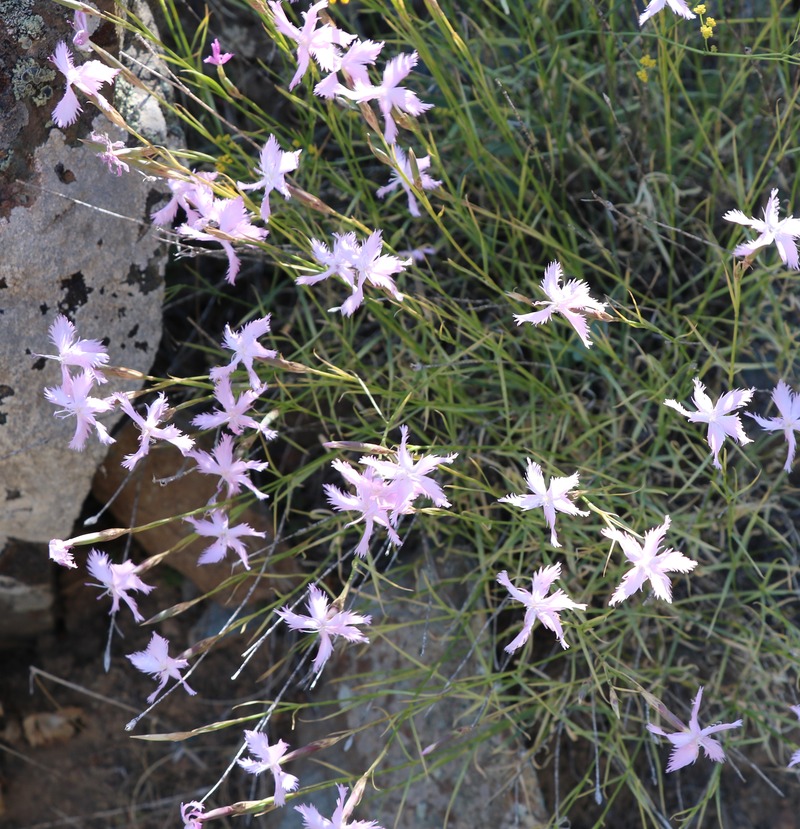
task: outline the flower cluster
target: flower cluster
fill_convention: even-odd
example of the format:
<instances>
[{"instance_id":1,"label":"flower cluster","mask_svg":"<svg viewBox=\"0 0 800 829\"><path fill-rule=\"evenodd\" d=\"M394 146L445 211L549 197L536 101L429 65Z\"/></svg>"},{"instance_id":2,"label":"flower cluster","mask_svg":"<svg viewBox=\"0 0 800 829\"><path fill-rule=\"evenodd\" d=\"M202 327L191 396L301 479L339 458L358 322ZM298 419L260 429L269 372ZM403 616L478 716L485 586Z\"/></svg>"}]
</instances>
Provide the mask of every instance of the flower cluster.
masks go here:
<instances>
[{"instance_id":1,"label":"flower cluster","mask_svg":"<svg viewBox=\"0 0 800 829\"><path fill-rule=\"evenodd\" d=\"M324 485L329 503L338 511L358 511L360 516L345 526L364 523L364 533L355 551L360 556L366 556L375 524L384 527L392 544L399 546L402 542L396 531L397 522L400 515L413 513L415 509L414 502L420 496L428 498L438 507L449 507L450 503L438 483L427 477L441 465L452 463L458 453L445 456L424 455L418 459L414 458L407 447L408 426L401 426L401 444L396 448L394 460L387 460L372 456L362 457L360 461L366 468L363 473L359 472L348 463L338 459L332 462L333 466L356 491L347 493L332 485Z\"/></svg>"}]
</instances>

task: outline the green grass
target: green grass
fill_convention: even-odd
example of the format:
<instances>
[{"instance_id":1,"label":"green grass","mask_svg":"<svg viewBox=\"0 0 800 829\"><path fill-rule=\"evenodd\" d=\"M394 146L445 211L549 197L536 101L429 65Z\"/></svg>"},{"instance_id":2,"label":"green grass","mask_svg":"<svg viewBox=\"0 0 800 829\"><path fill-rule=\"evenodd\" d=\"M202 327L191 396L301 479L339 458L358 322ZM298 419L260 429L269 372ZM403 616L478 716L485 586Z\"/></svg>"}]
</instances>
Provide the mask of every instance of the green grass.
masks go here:
<instances>
[{"instance_id":1,"label":"green grass","mask_svg":"<svg viewBox=\"0 0 800 829\"><path fill-rule=\"evenodd\" d=\"M285 91L296 64L284 38L267 50L274 27L263 3L252 1L253 36L263 41L270 62L234 60L224 68L231 84L246 71L258 71L271 92L260 102L238 97L201 62L215 31L214 17L188 32L173 0L162 0L163 40L153 42L170 67L190 149L183 168L218 169L219 194L234 195L236 180L247 181L265 136L274 132L283 147L304 149L293 183L328 206L274 196L269 238L245 265L229 315L238 322L272 312L275 348L307 371L264 370L282 438L264 449L276 476L266 485L276 526L285 528L283 555L301 556L310 582L326 571L348 585L352 607L407 604L419 614L419 638L445 635L450 643L433 662L404 646L392 671L348 677L353 707L403 687L404 703L374 725L387 746L403 744L407 761L348 771L405 788L410 802L418 781L441 761L467 762L481 740L498 737L536 763L552 825L565 816L576 826L722 826L737 800L737 774L701 758L694 767L667 776L668 746L647 734L653 694L684 720L698 685L706 685L700 724L742 717L744 728L722 735L730 761L750 780L759 771L783 791L796 783L784 767L800 738L787 707L797 701L797 492L781 470L786 446L746 424L756 442L743 448L726 443L721 474L712 467L704 430L661 404L666 397L686 403L698 375L714 397L732 387L757 387L753 410L766 412L769 391L780 376L794 385L798 354L796 284L770 247L746 269L728 253L748 232L720 218L731 207L759 215L771 187L781 187L782 209L798 205L799 26L792 1L763 3L761 18L746 17L746 3L707 4L718 22L710 53L695 21L680 21L667 9L639 30L633 2L381 2L369 0L331 7L331 17L347 31L386 41L383 59L414 48L421 62L407 84L436 107L400 133L419 158L430 153L440 190L418 194L423 217L410 218L402 193L382 202L373 196L390 171L379 159L386 147L355 106L320 101L310 94L318 74ZM399 527L407 539L398 556L376 545L364 563L351 558L361 530L325 505L322 483L342 484L329 465L335 456L355 463L361 453L322 449L320 439L397 445L402 423L420 450L459 456L438 474L452 503L450 510L426 509ZM373 293L351 320L326 312L345 297L335 280L295 290L292 278L314 269L308 240L354 229L361 235L377 228L395 251L432 243L437 253L401 277L402 304ZM668 515L673 523L665 541L699 563L692 575L675 577L673 605L638 594L612 610L607 601L626 568L599 531L612 523L642 534ZM538 300L544 267L555 259L609 302L612 321L591 323L595 346L588 351L561 317L541 328L514 325L512 314L527 310L509 291ZM494 581L501 568L519 585L542 565L562 562L562 586L588 609L562 614L569 651L538 623L526 648L508 659L501 649L518 631L523 613ZM546 477L580 472L582 518L558 517L561 550L552 549L540 510L525 514L496 502L504 494L523 491L527 457L542 464ZM405 742L406 728L421 729L431 699L459 699L478 739L457 741L426 761ZM281 709L302 717L307 706L337 707L335 657L307 703L296 690L297 675L282 691ZM273 609L304 594L302 589L259 610L247 623L254 639L274 624ZM370 637L393 642L393 617L377 613ZM401 816L369 812L368 795L356 816L393 826ZM645 83L636 77L643 54L658 61ZM444 602L450 567L461 604ZM585 765L557 766L566 745ZM282 655L291 670L303 648Z\"/></svg>"}]
</instances>

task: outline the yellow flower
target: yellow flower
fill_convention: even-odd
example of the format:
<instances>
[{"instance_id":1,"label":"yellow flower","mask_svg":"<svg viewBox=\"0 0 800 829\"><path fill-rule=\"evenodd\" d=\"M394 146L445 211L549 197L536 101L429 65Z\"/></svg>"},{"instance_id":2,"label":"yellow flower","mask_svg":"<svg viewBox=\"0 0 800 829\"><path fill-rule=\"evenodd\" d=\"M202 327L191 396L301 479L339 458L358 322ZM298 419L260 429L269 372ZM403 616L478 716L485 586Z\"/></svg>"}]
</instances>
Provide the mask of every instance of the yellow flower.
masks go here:
<instances>
[{"instance_id":1,"label":"yellow flower","mask_svg":"<svg viewBox=\"0 0 800 829\"><path fill-rule=\"evenodd\" d=\"M644 83L648 82L648 74L644 69L640 69L640 70L636 72L636 77Z\"/></svg>"},{"instance_id":2,"label":"yellow flower","mask_svg":"<svg viewBox=\"0 0 800 829\"><path fill-rule=\"evenodd\" d=\"M645 68L655 68L657 62L649 56L645 54L640 60L641 66Z\"/></svg>"},{"instance_id":3,"label":"yellow flower","mask_svg":"<svg viewBox=\"0 0 800 829\"><path fill-rule=\"evenodd\" d=\"M700 27L700 32L704 39L710 38L713 34L713 29L708 26L704 25Z\"/></svg>"},{"instance_id":4,"label":"yellow flower","mask_svg":"<svg viewBox=\"0 0 800 829\"><path fill-rule=\"evenodd\" d=\"M709 27L713 29L717 24L717 22L714 18L710 17L706 17L705 24Z\"/></svg>"},{"instance_id":5,"label":"yellow flower","mask_svg":"<svg viewBox=\"0 0 800 829\"><path fill-rule=\"evenodd\" d=\"M706 13L707 9L705 4L700 4L695 7L694 6L693 12L697 14L701 15Z\"/></svg>"}]
</instances>

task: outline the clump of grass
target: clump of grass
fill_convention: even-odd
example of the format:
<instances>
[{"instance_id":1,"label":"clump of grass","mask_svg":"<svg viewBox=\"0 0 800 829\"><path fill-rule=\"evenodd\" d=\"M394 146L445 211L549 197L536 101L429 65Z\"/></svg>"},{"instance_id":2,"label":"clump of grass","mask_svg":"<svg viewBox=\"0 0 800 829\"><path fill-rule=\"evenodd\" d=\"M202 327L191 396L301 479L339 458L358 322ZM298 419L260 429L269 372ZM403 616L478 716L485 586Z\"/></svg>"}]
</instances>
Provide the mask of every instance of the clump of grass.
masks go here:
<instances>
[{"instance_id":1,"label":"clump of grass","mask_svg":"<svg viewBox=\"0 0 800 829\"><path fill-rule=\"evenodd\" d=\"M402 194L380 202L374 191L388 179L387 146L356 104L315 99L311 77L287 92L295 61L266 4L251 0L252 22L274 46L267 60L231 62L217 77L201 66L216 21L205 16L191 32L173 0L164 0L165 39L140 32L166 61L177 98L170 106L190 131L191 151L161 154L163 163L187 176L191 167L219 172L214 189L229 195L251 177L257 153L269 133L302 155L293 198L274 207L267 237L239 277L258 291L233 305L236 324L272 312L276 349L295 371L265 371L281 440L263 448L275 475L265 486L284 555L300 557L308 575L297 589L237 621L257 641L275 630L275 609L302 599L306 584L324 577L350 600L374 608L403 605L417 618L421 654L402 648L395 668L348 677L347 707L355 709L402 686L406 704L374 722L385 744L374 765L348 774L405 790L407 800L432 767L405 733L422 731L432 700L449 697L463 701L463 715L436 736L463 725L480 738L449 744L443 758L466 762L484 739L500 736L536 764L552 825L684 826L725 825L741 776L784 790L790 703L797 703L797 499L774 439L758 437L747 448L726 444L720 473L713 468L703 429L662 406L665 397L686 400L698 375L713 393L753 385L760 411L779 376L792 380L798 349L791 278L768 249L745 267L728 253L739 238L720 218L732 206L754 215L774 185L796 205L795 159L799 128L791 116L800 90L793 4L773 1L760 19L713 7L714 35L662 13L640 32L628 4L606 10L585 2L506 3L366 0L328 9L337 26L386 43L384 55L413 50L421 56L415 89L436 107L401 134L418 158L430 154L437 192L415 191L423 216L409 217ZM364 561L353 557L360 530L325 504L323 484L341 484L329 464L335 458L358 461L347 445L394 446L405 423L420 451L459 455L436 475L446 488L450 509L427 508L400 521L401 551L377 540ZM309 239L378 228L391 249L435 248L402 278L403 303L374 297L349 320L329 314L342 288L332 282L294 291L293 278L314 271ZM599 531L618 526L642 534L667 516L673 520L666 542L699 563L691 575L674 577L671 605L640 592L613 609L607 603L627 566ZM645 731L661 701L685 721L699 685L705 686L706 717L744 720L743 730L724 736L730 764L665 773L668 747ZM587 350L562 318L538 328L514 325L513 316L530 310L511 293L540 300L543 268L555 259L608 302L610 319L591 323L595 347ZM561 586L588 609L563 616L571 647L565 651L539 622L525 648L510 656L502 650L519 630L523 612L494 581L502 569L519 585L539 568L561 562ZM497 502L509 492L523 492L525 458L539 462L548 477L581 474L577 504L589 517L557 517L561 549L553 549L540 510L522 513ZM297 690L309 658L298 645L279 655L275 669L291 679L249 719L263 727L277 711L296 718L339 706L335 660L305 699ZM237 74L258 71L271 93L254 102L238 93ZM391 614L376 613L369 637L390 642L397 634ZM428 635L447 639L433 658L421 645ZM386 827L408 818L374 812ZM386 760L395 742L406 760ZM323 448L318 437L346 448Z\"/></svg>"}]
</instances>

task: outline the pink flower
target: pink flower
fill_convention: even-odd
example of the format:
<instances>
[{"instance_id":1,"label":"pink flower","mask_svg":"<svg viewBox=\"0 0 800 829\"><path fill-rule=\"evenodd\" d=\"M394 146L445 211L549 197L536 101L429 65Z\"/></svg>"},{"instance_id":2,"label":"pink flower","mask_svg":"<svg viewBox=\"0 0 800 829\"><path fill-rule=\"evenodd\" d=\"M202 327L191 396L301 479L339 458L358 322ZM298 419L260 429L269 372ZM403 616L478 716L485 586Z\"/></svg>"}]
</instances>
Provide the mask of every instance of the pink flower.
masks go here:
<instances>
[{"instance_id":1,"label":"pink flower","mask_svg":"<svg viewBox=\"0 0 800 829\"><path fill-rule=\"evenodd\" d=\"M99 383L105 383L106 379L99 368L109 362L109 356L105 345L100 340L78 339L76 327L66 316L58 314L49 329L49 338L58 351L58 355L35 355L59 361L62 367L62 376L66 379L69 367L76 367L90 372L94 380Z\"/></svg>"},{"instance_id":2,"label":"pink flower","mask_svg":"<svg viewBox=\"0 0 800 829\"><path fill-rule=\"evenodd\" d=\"M154 632L146 650L127 655L127 657L138 670L159 679L159 684L155 691L147 697L147 702L151 705L170 678L177 680L191 696L196 694L181 677L180 671L189 665L186 659L168 657L169 641Z\"/></svg>"},{"instance_id":3,"label":"pink flower","mask_svg":"<svg viewBox=\"0 0 800 829\"><path fill-rule=\"evenodd\" d=\"M321 0L302 13L304 21L302 28L297 27L289 21L281 3L275 0L271 0L268 4L273 13L276 30L297 43L297 55L298 67L289 85L290 90L294 88L307 71L311 56L327 72L333 71L338 53L336 47L348 45L355 37L326 23L317 29L318 19L318 12L328 7L328 0Z\"/></svg>"},{"instance_id":4,"label":"pink flower","mask_svg":"<svg viewBox=\"0 0 800 829\"><path fill-rule=\"evenodd\" d=\"M260 177L258 181L251 184L237 183L240 189L247 191L258 189L264 189L264 195L261 205L261 218L268 223L270 215L269 195L274 189L283 195L285 199L289 199L291 195L289 188L285 181L285 174L297 169L302 149L292 152L282 151L274 135L270 135L261 151L259 164L255 172Z\"/></svg>"},{"instance_id":5,"label":"pink flower","mask_svg":"<svg viewBox=\"0 0 800 829\"><path fill-rule=\"evenodd\" d=\"M565 641L559 613L567 609L585 610L587 605L573 602L562 589L558 589L550 596L546 596L554 581L560 577L561 563L539 569L533 577L531 592L513 586L505 569L497 574L497 582L506 587L512 597L525 605L526 609L522 631L504 649L507 653L512 653L522 646L529 638L537 617L545 627L554 632L562 648L566 649L570 646Z\"/></svg>"},{"instance_id":6,"label":"pink flower","mask_svg":"<svg viewBox=\"0 0 800 829\"><path fill-rule=\"evenodd\" d=\"M346 462L337 459L332 462L332 466L339 471L348 483L356 488L355 494L345 493L335 486L326 484L324 488L329 502L334 509L341 511L358 511L362 515L344 526L349 527L363 522L365 526L363 536L355 551L360 557L365 557L369 549L369 543L376 524L386 528L390 542L399 547L402 542L394 527L388 511L403 512L404 505L390 485L380 478L374 470L368 468L364 474L358 472Z\"/></svg>"},{"instance_id":7,"label":"pink flower","mask_svg":"<svg viewBox=\"0 0 800 829\"><path fill-rule=\"evenodd\" d=\"M694 19L695 15L690 10L685 0L651 0L646 9L639 17L639 25L641 26L651 17L665 8L666 4L675 14L687 19Z\"/></svg>"},{"instance_id":8,"label":"pink flower","mask_svg":"<svg viewBox=\"0 0 800 829\"><path fill-rule=\"evenodd\" d=\"M93 548L89 553L87 563L87 568L89 572L100 584L89 585L106 588L102 595L110 595L112 599L111 616L118 611L120 598L130 607L136 621L141 622L145 618L139 613L136 601L128 595L129 590L149 594L155 587L142 582L138 575L138 569L129 559L121 564L109 564L108 556Z\"/></svg>"},{"instance_id":9,"label":"pink flower","mask_svg":"<svg viewBox=\"0 0 800 829\"><path fill-rule=\"evenodd\" d=\"M71 52L64 41L57 44L54 54L49 58L65 77L67 84L64 96L54 109L52 115L54 122L62 129L74 123L82 110L77 97L72 88L74 86L91 98L103 109L109 109L108 104L99 94L99 89L102 84L111 82L120 70L109 67L97 60L90 60L78 67L74 66Z\"/></svg>"},{"instance_id":10,"label":"pink flower","mask_svg":"<svg viewBox=\"0 0 800 829\"><path fill-rule=\"evenodd\" d=\"M356 39L344 55L334 57L333 71L315 86L313 94L325 98L332 98L336 95L348 93L348 87L342 85L339 81L337 73L342 71L351 84L359 83L363 85L369 85L369 78L366 66L374 64L384 45L383 42Z\"/></svg>"},{"instance_id":11,"label":"pink flower","mask_svg":"<svg viewBox=\"0 0 800 829\"><path fill-rule=\"evenodd\" d=\"M527 322L538 325L548 322L555 313L560 313L574 328L587 348L591 347L590 331L588 326L587 315L604 317L606 304L590 297L588 284L583 280L572 279L562 286L563 272L562 267L558 261L553 261L547 267L540 286L550 300L533 302L533 306L544 306L543 310L521 315L513 315L517 325Z\"/></svg>"},{"instance_id":12,"label":"pink flower","mask_svg":"<svg viewBox=\"0 0 800 829\"><path fill-rule=\"evenodd\" d=\"M260 491L255 487L246 474L248 470L262 471L268 467L268 462L246 461L234 458L233 451L233 436L224 433L220 438L217 444L210 454L204 451L196 450L188 453L197 463L200 472L220 476L219 490L223 482L227 485L227 495L228 499L241 491L242 485L251 490L259 500L267 499L268 495Z\"/></svg>"},{"instance_id":13,"label":"pink flower","mask_svg":"<svg viewBox=\"0 0 800 829\"><path fill-rule=\"evenodd\" d=\"M330 819L324 818L314 806L302 804L294 807L302 816L305 829L384 829L374 821L348 821L356 804L344 801L348 791L345 786L337 784L338 793L337 806Z\"/></svg>"},{"instance_id":14,"label":"pink flower","mask_svg":"<svg viewBox=\"0 0 800 829\"><path fill-rule=\"evenodd\" d=\"M90 25L88 17L84 11L76 10L71 25L74 31L72 42L74 47L81 51L88 52L92 52L90 41L91 33L96 26Z\"/></svg>"},{"instance_id":15,"label":"pink flower","mask_svg":"<svg viewBox=\"0 0 800 829\"><path fill-rule=\"evenodd\" d=\"M199 414L193 418L192 424L202 429L210 429L225 425L234 435L240 435L245 428L251 428L263 434L265 440L271 440L277 437L277 432L268 428L265 422L260 423L253 418L245 414L252 406L266 388L266 385L243 391L237 399L233 393L229 377L223 374L215 385L214 395L222 408L216 409L212 412Z\"/></svg>"},{"instance_id":16,"label":"pink flower","mask_svg":"<svg viewBox=\"0 0 800 829\"><path fill-rule=\"evenodd\" d=\"M180 809L181 813L181 818L184 823L183 829L202 829L203 819L203 815L205 808L201 802L196 801L192 801L187 803L181 803Z\"/></svg>"},{"instance_id":17,"label":"pink flower","mask_svg":"<svg viewBox=\"0 0 800 829\"><path fill-rule=\"evenodd\" d=\"M216 538L215 542L205 549L198 560L199 565L215 563L224 559L229 548L233 550L240 558L245 569L250 569L247 551L240 539L245 536L265 538L265 532L256 531L247 523L230 526L228 516L222 509L216 509L211 512L208 520L199 520L189 516L185 520L192 524L196 533L202 537Z\"/></svg>"},{"instance_id":18,"label":"pink flower","mask_svg":"<svg viewBox=\"0 0 800 829\"><path fill-rule=\"evenodd\" d=\"M214 199L214 194L210 184L219 175L215 172L199 172L194 174L195 178L190 181L186 181L175 179L168 179L167 184L172 194L168 203L158 210L152 213L150 218L155 225L162 226L171 224L176 217L179 208L183 209L187 217L186 222L191 225L202 221L202 214L208 211Z\"/></svg>"},{"instance_id":19,"label":"pink flower","mask_svg":"<svg viewBox=\"0 0 800 829\"><path fill-rule=\"evenodd\" d=\"M363 288L366 283L386 291L398 301L402 301L403 297L391 276L402 271L412 263L410 259L402 260L396 256L381 253L383 244L381 230L376 230L367 238L363 244L359 244L354 233L340 234L333 234L335 240L332 252L324 243L315 239L311 240L312 251L319 262L327 267L322 273L308 276L301 276L296 280L297 284L314 284L334 274L339 276L351 289L351 296L340 306L328 309L332 312L339 311L345 316L350 316L364 302Z\"/></svg>"},{"instance_id":20,"label":"pink flower","mask_svg":"<svg viewBox=\"0 0 800 829\"><path fill-rule=\"evenodd\" d=\"M745 433L738 414L730 413L751 401L754 390L735 389L722 395L715 405L705 391L705 387L696 377L693 382L694 386L693 402L697 408L697 412L691 412L672 399L666 399L663 404L677 411L692 423L708 423L707 440L712 451L714 467L721 468L719 453L726 436L731 437L741 445L753 442Z\"/></svg>"},{"instance_id":21,"label":"pink flower","mask_svg":"<svg viewBox=\"0 0 800 829\"><path fill-rule=\"evenodd\" d=\"M646 532L643 545L634 536L616 529L604 528L601 532L604 536L619 543L625 555L634 566L624 576L609 602L611 606L619 603L641 589L646 581L650 581L653 591L657 597L671 603L671 584L665 573L670 572L690 573L698 563L671 548L659 553L666 532L670 525L670 517L666 516L663 524Z\"/></svg>"},{"instance_id":22,"label":"pink flower","mask_svg":"<svg viewBox=\"0 0 800 829\"><path fill-rule=\"evenodd\" d=\"M321 590L314 585L310 585L307 605L309 616L296 614L287 607L275 611L290 628L310 633L318 633L320 640L319 649L313 663L314 673L320 673L333 651L333 638L340 636L351 642L369 642L368 638L354 626L371 624L371 616L339 610L334 606L329 606L328 600Z\"/></svg>"},{"instance_id":23,"label":"pink flower","mask_svg":"<svg viewBox=\"0 0 800 829\"><path fill-rule=\"evenodd\" d=\"M216 37L212 42L211 45L212 54L204 59L203 62L212 65L221 66L228 62L234 55L234 53L222 53L219 41Z\"/></svg>"},{"instance_id":24,"label":"pink flower","mask_svg":"<svg viewBox=\"0 0 800 829\"><path fill-rule=\"evenodd\" d=\"M45 388L44 395L53 404L62 407L54 413L58 418L76 417L75 433L68 447L82 452L91 429L95 430L100 441L107 446L115 442L103 425L96 420L96 415L110 411L114 405L107 399L101 399L90 396L95 378L93 370L87 369L75 378L67 374L60 387Z\"/></svg>"},{"instance_id":25,"label":"pink flower","mask_svg":"<svg viewBox=\"0 0 800 829\"><path fill-rule=\"evenodd\" d=\"M251 753L260 759L246 758L238 760L238 764L249 773L256 775L269 770L273 775L275 784L274 804L282 807L285 803L285 794L296 789L299 782L297 777L283 771L279 765L289 746L282 740L271 746L265 734L259 732L246 730L244 733L247 747Z\"/></svg>"},{"instance_id":26,"label":"pink flower","mask_svg":"<svg viewBox=\"0 0 800 829\"><path fill-rule=\"evenodd\" d=\"M265 229L256 227L250 222L250 216L245 207L242 196L229 199L213 198L210 204L202 206L201 216L192 223L188 221L176 229L179 234L198 240L217 242L221 245L228 259L228 267L225 278L230 284L234 284L240 268L240 261L231 242L244 242L249 243L263 241L269 232Z\"/></svg>"},{"instance_id":27,"label":"pink flower","mask_svg":"<svg viewBox=\"0 0 800 829\"><path fill-rule=\"evenodd\" d=\"M394 144L397 137L397 126L392 115L393 109L416 116L432 108L433 104L423 103L414 92L398 84L410 74L418 60L418 55L416 51L409 53L403 53L388 61L384 69L382 83L376 86L357 81L352 91L345 90L340 93L357 102L376 100L385 120L385 129L384 138L387 144Z\"/></svg>"},{"instance_id":28,"label":"pink flower","mask_svg":"<svg viewBox=\"0 0 800 829\"><path fill-rule=\"evenodd\" d=\"M211 368L210 376L216 383L224 376L229 375L240 363L247 372L252 389L262 389L263 385L253 367L254 360L268 360L277 358L277 351L265 348L258 342L258 338L270 332L270 324L271 314L251 321L246 324L238 331L233 331L227 323L221 347L231 349L234 353L228 366Z\"/></svg>"},{"instance_id":29,"label":"pink flower","mask_svg":"<svg viewBox=\"0 0 800 829\"><path fill-rule=\"evenodd\" d=\"M722 723L700 729L698 719L699 708L702 698L703 688L701 685L693 702L692 712L689 727L685 726L678 718L670 713L670 718L675 722L680 730L674 733L668 734L658 727L648 722L647 728L650 732L666 738L674 745L667 768L667 773L672 772L695 762L702 747L706 757L717 763L725 762L725 754L719 742L708 735L722 731L740 727L743 723L741 719L731 723Z\"/></svg>"},{"instance_id":30,"label":"pink flower","mask_svg":"<svg viewBox=\"0 0 800 829\"><path fill-rule=\"evenodd\" d=\"M766 418L745 411L746 415L754 419L766 431L783 431L788 446L787 457L783 470L790 473L796 450L796 440L793 432L800 429L800 394L793 393L785 381L780 379L772 393L772 399L778 410L780 417Z\"/></svg>"},{"instance_id":31,"label":"pink flower","mask_svg":"<svg viewBox=\"0 0 800 829\"><path fill-rule=\"evenodd\" d=\"M131 170L129 166L119 156L127 151L126 144L122 141L114 141L113 143L107 133L98 133L92 132L90 138L93 143L105 146L105 150L95 154L107 165L109 172L120 177L123 172L127 173Z\"/></svg>"},{"instance_id":32,"label":"pink flower","mask_svg":"<svg viewBox=\"0 0 800 829\"><path fill-rule=\"evenodd\" d=\"M407 193L409 213L416 218L420 216L419 208L411 187L412 184L426 190L431 190L441 186L441 181L434 179L424 171L430 168L431 161L429 155L416 159L417 169L420 175L418 185L415 179L410 160L398 145L394 144L391 149L394 156L396 168L390 175L389 183L376 191L376 196L381 199L399 186Z\"/></svg>"},{"instance_id":33,"label":"pink flower","mask_svg":"<svg viewBox=\"0 0 800 829\"><path fill-rule=\"evenodd\" d=\"M541 466L528 458L527 465L526 480L533 495L520 495L512 494L499 498L499 502L509 503L526 510L543 508L545 519L551 530L551 544L555 547L560 547L555 529L556 512L561 512L572 515L588 516L589 512L578 509L568 498L569 492L578 485L579 473L566 477L558 477L552 478L549 486L545 487Z\"/></svg>"},{"instance_id":34,"label":"pink flower","mask_svg":"<svg viewBox=\"0 0 800 829\"><path fill-rule=\"evenodd\" d=\"M73 568L77 568L72 552L72 545L60 539L51 539L49 542L49 559L64 567Z\"/></svg>"},{"instance_id":35,"label":"pink flower","mask_svg":"<svg viewBox=\"0 0 800 829\"><path fill-rule=\"evenodd\" d=\"M415 461L407 447L409 429L405 425L400 427L401 433L401 444L397 447L395 460L391 461L373 457L362 457L361 463L373 469L382 479L392 482L391 490L393 503L397 504L391 517L396 518L397 514L409 511L412 502L419 496L428 497L436 506L449 508L450 504L439 484L427 477L442 464L450 464L457 456L457 452L447 456L425 455Z\"/></svg>"},{"instance_id":36,"label":"pink flower","mask_svg":"<svg viewBox=\"0 0 800 829\"><path fill-rule=\"evenodd\" d=\"M754 241L740 244L733 251L733 256L749 256L760 248L775 243L781 259L790 269L800 270L800 262L794 238L800 237L800 218L796 219L791 215L782 220L778 219L779 200L777 187L771 191L767 205L764 209L764 219L749 218L740 210L730 210L724 214L723 219L750 227L760 234Z\"/></svg>"},{"instance_id":37,"label":"pink flower","mask_svg":"<svg viewBox=\"0 0 800 829\"><path fill-rule=\"evenodd\" d=\"M189 437L185 435L174 425L159 427L158 423L168 414L169 404L165 394L161 393L154 402L148 405L146 417L142 417L133 407L127 396L123 394L114 395L121 408L140 429L139 448L136 453L126 455L122 463L123 467L132 470L141 459L149 453L150 444L154 440L164 440L176 446L185 457L194 445L194 441Z\"/></svg>"}]
</instances>

